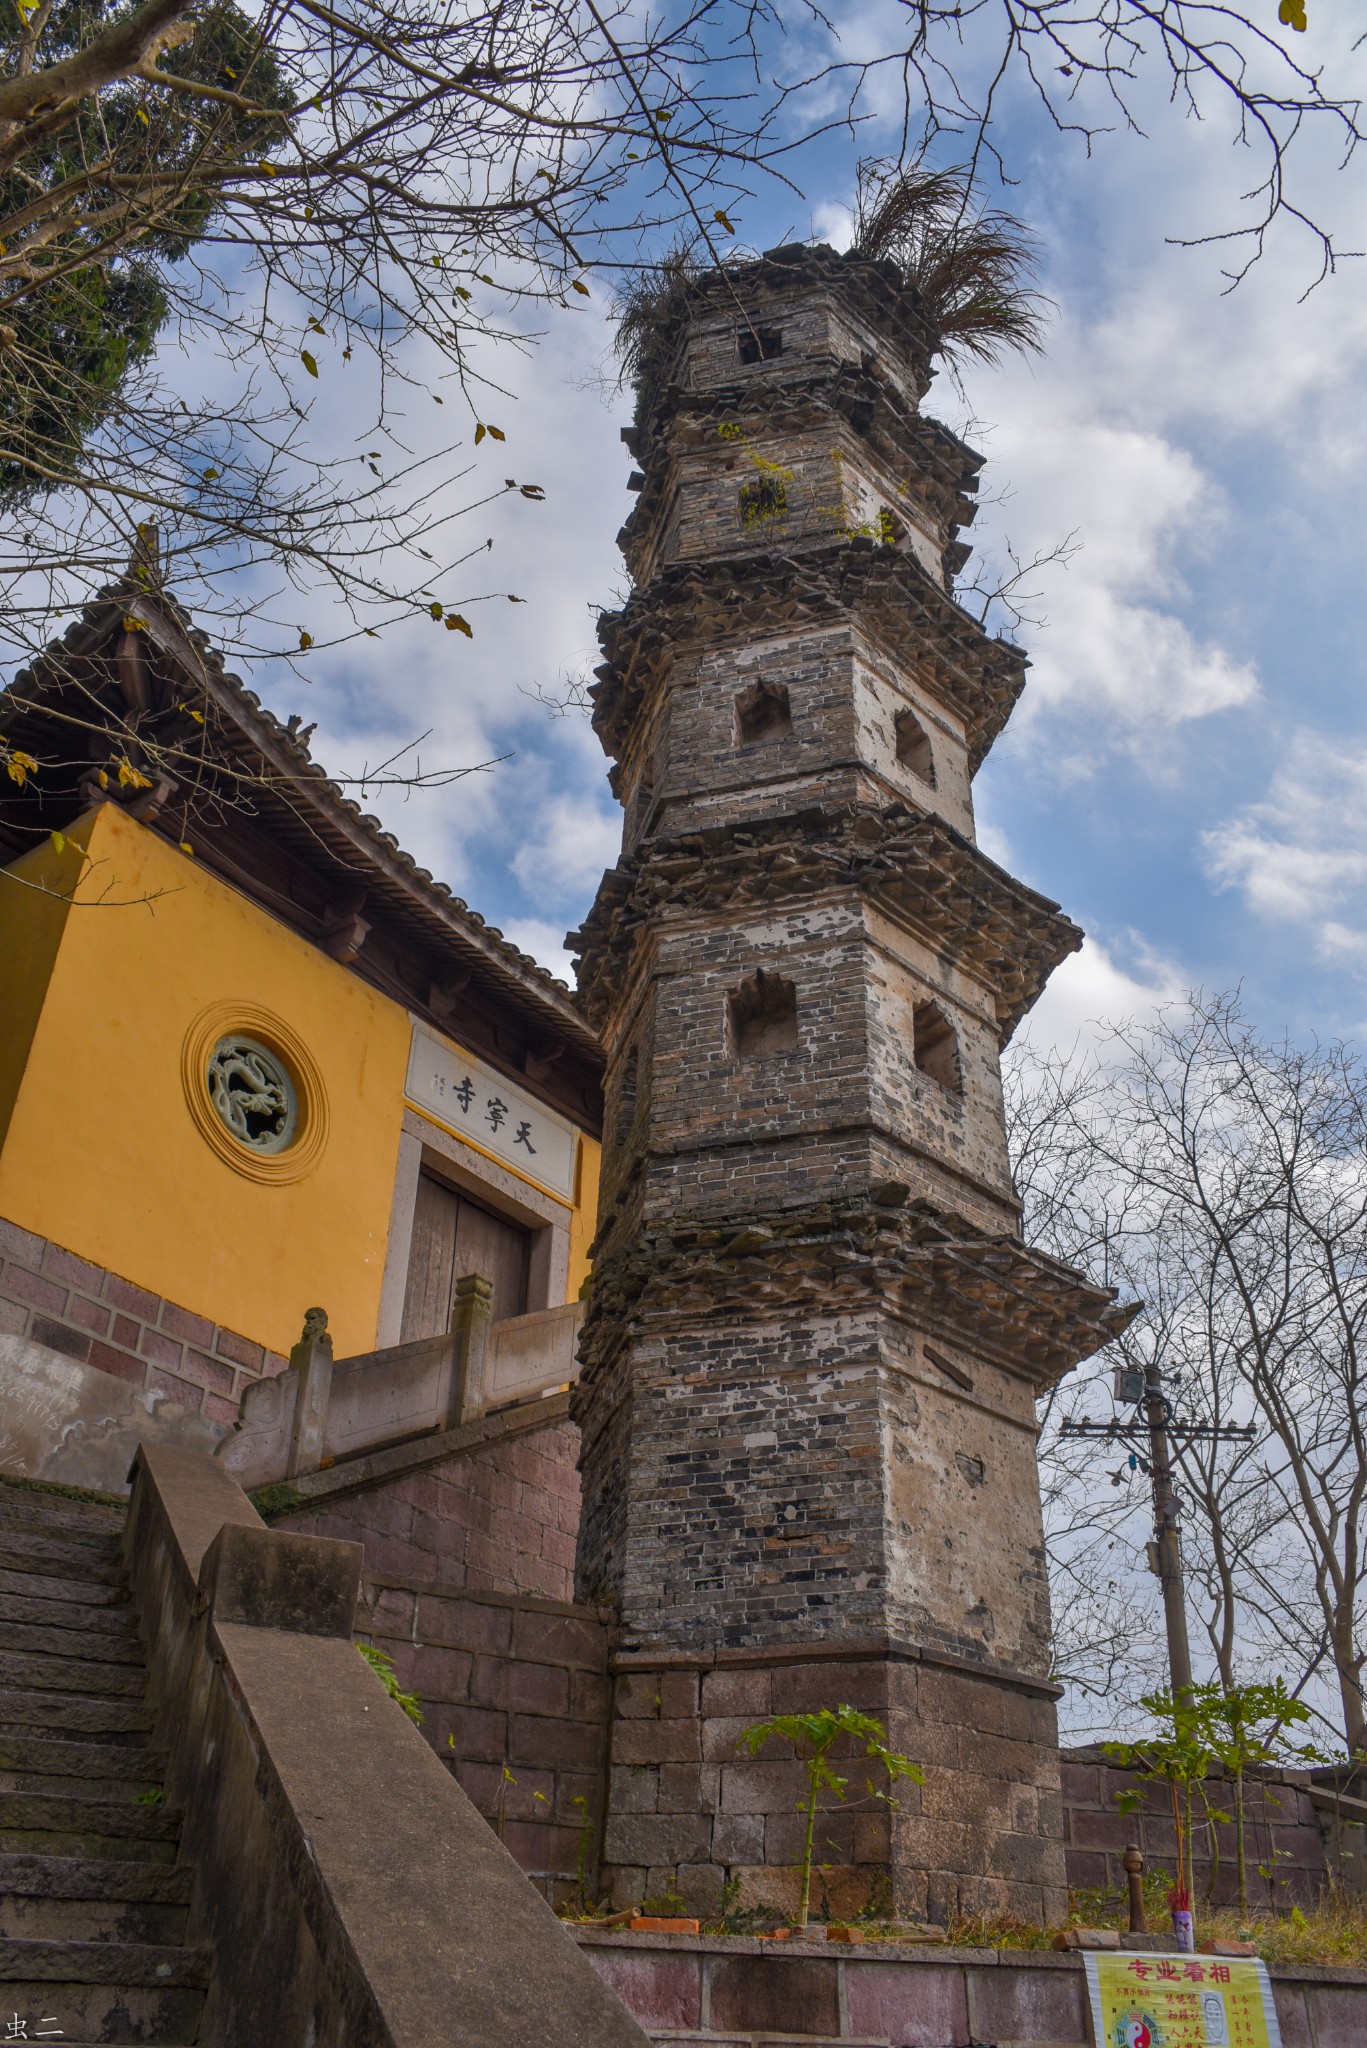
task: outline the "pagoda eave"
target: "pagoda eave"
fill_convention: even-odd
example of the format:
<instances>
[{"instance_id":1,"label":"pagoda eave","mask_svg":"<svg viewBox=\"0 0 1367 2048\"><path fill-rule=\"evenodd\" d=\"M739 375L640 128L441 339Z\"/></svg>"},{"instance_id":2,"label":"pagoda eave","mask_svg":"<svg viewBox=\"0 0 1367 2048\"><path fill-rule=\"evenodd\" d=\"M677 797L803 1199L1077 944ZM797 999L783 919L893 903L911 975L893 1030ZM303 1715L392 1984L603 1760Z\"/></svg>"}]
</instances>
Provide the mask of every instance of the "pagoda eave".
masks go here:
<instances>
[{"instance_id":1,"label":"pagoda eave","mask_svg":"<svg viewBox=\"0 0 1367 2048\"><path fill-rule=\"evenodd\" d=\"M617 759L664 662L676 652L754 642L757 634L858 625L892 657L916 667L942 692L965 724L971 767L976 770L1005 724L1024 685L1027 662L1021 650L986 634L907 551L856 536L785 555L766 553L668 564L644 592L634 592L622 612L604 615L598 631L607 660L592 688L594 728L608 756Z\"/></svg>"}]
</instances>

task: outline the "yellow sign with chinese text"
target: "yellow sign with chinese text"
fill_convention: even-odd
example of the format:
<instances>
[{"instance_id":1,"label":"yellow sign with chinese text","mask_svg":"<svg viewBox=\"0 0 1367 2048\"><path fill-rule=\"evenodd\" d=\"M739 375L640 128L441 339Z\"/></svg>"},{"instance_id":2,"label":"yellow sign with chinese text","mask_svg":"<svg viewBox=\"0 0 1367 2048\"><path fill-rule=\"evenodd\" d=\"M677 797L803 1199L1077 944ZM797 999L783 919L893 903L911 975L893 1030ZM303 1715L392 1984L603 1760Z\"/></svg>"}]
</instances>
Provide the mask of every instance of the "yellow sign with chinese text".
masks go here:
<instances>
[{"instance_id":1,"label":"yellow sign with chinese text","mask_svg":"<svg viewBox=\"0 0 1367 2048\"><path fill-rule=\"evenodd\" d=\"M1092 1952L1085 1955L1095 2048L1283 2048L1266 1967L1254 1958Z\"/></svg>"}]
</instances>

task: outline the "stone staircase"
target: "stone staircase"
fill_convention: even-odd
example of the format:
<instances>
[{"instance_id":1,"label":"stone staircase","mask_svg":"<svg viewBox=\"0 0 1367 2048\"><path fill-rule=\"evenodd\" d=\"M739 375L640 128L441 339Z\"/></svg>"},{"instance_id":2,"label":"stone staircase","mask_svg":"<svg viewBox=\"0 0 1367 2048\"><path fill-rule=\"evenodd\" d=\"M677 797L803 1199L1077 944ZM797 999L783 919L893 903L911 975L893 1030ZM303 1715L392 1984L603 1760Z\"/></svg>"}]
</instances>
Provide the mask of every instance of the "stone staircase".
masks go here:
<instances>
[{"instance_id":1,"label":"stone staircase","mask_svg":"<svg viewBox=\"0 0 1367 2048\"><path fill-rule=\"evenodd\" d=\"M0 2037L79 2044L195 2044L209 1977L208 1955L184 1942L193 1868L178 1861L182 1815L162 1800L164 1756L151 1744L146 1665L121 1552L124 1511L0 1483Z\"/></svg>"}]
</instances>

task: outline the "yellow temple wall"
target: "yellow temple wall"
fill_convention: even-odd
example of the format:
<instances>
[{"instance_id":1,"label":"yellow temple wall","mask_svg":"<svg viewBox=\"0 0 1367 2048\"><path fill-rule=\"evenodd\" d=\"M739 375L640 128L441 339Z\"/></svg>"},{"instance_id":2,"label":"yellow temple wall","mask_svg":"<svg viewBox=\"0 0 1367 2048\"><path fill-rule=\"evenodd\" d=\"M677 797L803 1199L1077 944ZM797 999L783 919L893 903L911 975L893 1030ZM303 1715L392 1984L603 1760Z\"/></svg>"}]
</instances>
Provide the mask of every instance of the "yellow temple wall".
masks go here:
<instances>
[{"instance_id":1,"label":"yellow temple wall","mask_svg":"<svg viewBox=\"0 0 1367 2048\"><path fill-rule=\"evenodd\" d=\"M74 904L61 901L78 858L47 843L0 874L0 955L5 991L0 1010L0 1217L277 1353L290 1349L309 1305L326 1306L338 1357L374 1346L404 1104L411 1024L407 1012L113 804L104 804L65 835L89 850ZM192 1113L206 1032L242 1030L271 1045L271 1019L281 1026L277 1049L298 1080L301 1052L309 1075L300 1145L265 1161ZM597 1145L581 1140L580 1202L571 1227L570 1299L583 1281L596 1204ZM24 885L45 878L59 890L53 896Z\"/></svg>"}]
</instances>

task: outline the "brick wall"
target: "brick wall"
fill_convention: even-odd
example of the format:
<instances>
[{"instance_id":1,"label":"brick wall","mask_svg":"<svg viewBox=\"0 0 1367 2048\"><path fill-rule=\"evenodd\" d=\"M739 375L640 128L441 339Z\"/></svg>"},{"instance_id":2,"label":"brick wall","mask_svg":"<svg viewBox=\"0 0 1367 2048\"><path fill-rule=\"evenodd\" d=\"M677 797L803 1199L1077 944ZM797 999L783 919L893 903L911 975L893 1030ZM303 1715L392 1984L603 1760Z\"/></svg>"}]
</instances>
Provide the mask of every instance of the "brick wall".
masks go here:
<instances>
[{"instance_id":1,"label":"brick wall","mask_svg":"<svg viewBox=\"0 0 1367 2048\"><path fill-rule=\"evenodd\" d=\"M1149 1867L1175 1868L1175 1836L1168 1788L1147 1786L1091 1749L1064 1753L1062 1769L1066 1866L1070 1886L1103 1888L1122 1897L1125 1893L1124 1848L1133 1842L1144 1851ZM1245 1798L1248 1875L1251 1901L1282 1909L1316 1900L1328 1884L1325 1835L1305 1779L1281 1777L1248 1781ZM1233 1823L1216 1823L1194 1830L1197 1896L1204 1899L1212 1872L1212 1834L1219 1839L1214 1894L1219 1904L1238 1901ZM1233 1788L1214 1778L1206 1787L1212 1806L1233 1813ZM1141 1806L1129 1813L1120 1812L1116 1796L1133 1788L1142 1792ZM1259 1866L1276 1874L1261 1876Z\"/></svg>"},{"instance_id":2,"label":"brick wall","mask_svg":"<svg viewBox=\"0 0 1367 2048\"><path fill-rule=\"evenodd\" d=\"M576 1538L580 1514L577 1428L561 1420L542 1429L521 1432L339 1498L322 1507L281 1517L276 1525L312 1535L335 1537L362 1543L367 1569L421 1584L435 1580L483 1592L530 1595L561 1602L572 1600Z\"/></svg>"},{"instance_id":3,"label":"brick wall","mask_svg":"<svg viewBox=\"0 0 1367 2048\"><path fill-rule=\"evenodd\" d=\"M572 1893L582 1852L591 1888L596 1875L597 1837L601 1822L608 1694L606 1629L597 1611L551 1601L487 1594L441 1584L412 1586L382 1572L366 1577L359 1635L391 1655L402 1687L418 1692L424 1715L423 1734L527 1872L554 1902Z\"/></svg>"},{"instance_id":4,"label":"brick wall","mask_svg":"<svg viewBox=\"0 0 1367 2048\"><path fill-rule=\"evenodd\" d=\"M21 1335L139 1387L154 1388L183 1407L229 1425L236 1420L241 1394L252 1381L285 1368L287 1360L255 1343L7 1221L0 1219L0 1332Z\"/></svg>"}]
</instances>

